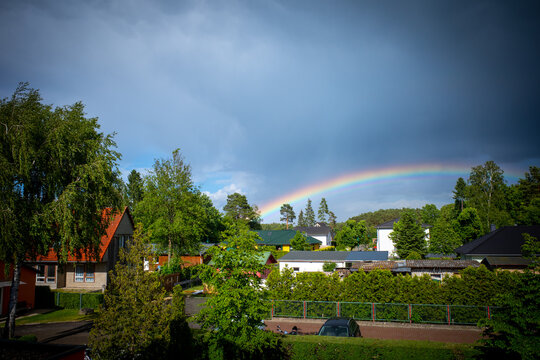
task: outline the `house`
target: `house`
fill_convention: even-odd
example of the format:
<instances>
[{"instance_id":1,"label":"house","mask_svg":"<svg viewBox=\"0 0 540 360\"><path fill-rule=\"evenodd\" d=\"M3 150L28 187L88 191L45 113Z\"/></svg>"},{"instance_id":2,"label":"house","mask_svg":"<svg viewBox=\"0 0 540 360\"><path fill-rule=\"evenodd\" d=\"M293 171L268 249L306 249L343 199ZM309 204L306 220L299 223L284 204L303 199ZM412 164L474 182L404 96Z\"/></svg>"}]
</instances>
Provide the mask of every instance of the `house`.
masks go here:
<instances>
[{"instance_id":1,"label":"house","mask_svg":"<svg viewBox=\"0 0 540 360\"><path fill-rule=\"evenodd\" d=\"M18 291L18 299L17 303L18 308L24 307L25 308L34 308L35 302L35 290L36 274L37 270L27 264L23 264L21 267L20 283ZM9 272L6 274L4 262L0 261L0 315L7 315L9 308L9 304L13 274L13 266L9 266Z\"/></svg>"},{"instance_id":2,"label":"house","mask_svg":"<svg viewBox=\"0 0 540 360\"><path fill-rule=\"evenodd\" d=\"M376 226L377 232L377 245L376 249L379 251L388 251L391 257L397 256L393 242L389 236L393 231L393 225L400 220L397 218L392 220L388 221ZM429 228L432 226L427 224L422 224L422 228L423 227L426 234L426 239L430 240L429 239Z\"/></svg>"},{"instance_id":3,"label":"house","mask_svg":"<svg viewBox=\"0 0 540 360\"><path fill-rule=\"evenodd\" d=\"M297 230L258 230L254 232L256 232L262 240L256 239L258 245L274 246L278 250L291 251L291 245L290 241L293 239L296 234ZM321 241L311 236L306 236L306 240L308 244L313 250L318 249L321 245Z\"/></svg>"},{"instance_id":4,"label":"house","mask_svg":"<svg viewBox=\"0 0 540 360\"><path fill-rule=\"evenodd\" d=\"M261 273L257 273L257 276L264 280L268 277L269 274L272 270L273 264L277 264L278 263L274 256L269 252L263 252L259 254L258 253L258 258L261 265L264 265L268 267L263 271L262 275Z\"/></svg>"},{"instance_id":5,"label":"house","mask_svg":"<svg viewBox=\"0 0 540 360\"><path fill-rule=\"evenodd\" d=\"M497 256L493 257L489 256L480 261L490 270L502 269L510 271L522 271L527 268L528 268L531 263L531 259L526 259L522 257L509 257Z\"/></svg>"},{"instance_id":6,"label":"house","mask_svg":"<svg viewBox=\"0 0 540 360\"><path fill-rule=\"evenodd\" d=\"M502 227L493 231L454 250L463 259L474 260L481 262L485 257L490 257L492 263L495 257L522 257L521 246L526 242L522 234L526 233L540 240L540 225L533 225L531 226L508 226Z\"/></svg>"},{"instance_id":7,"label":"house","mask_svg":"<svg viewBox=\"0 0 540 360\"><path fill-rule=\"evenodd\" d=\"M441 281L445 275L454 275L459 274L460 271L470 266L477 267L481 264L477 262L469 260L400 260L398 261L380 261L369 263L360 263L353 265L351 270L362 270L368 272L377 269L388 270L395 274L408 274L412 276L422 276L427 273L433 280Z\"/></svg>"},{"instance_id":8,"label":"house","mask_svg":"<svg viewBox=\"0 0 540 360\"><path fill-rule=\"evenodd\" d=\"M325 262L331 262L336 264L336 268L347 268L353 266L353 264L367 262L388 260L388 252L366 251L291 251L278 260L280 269L281 272L286 267L292 268L296 272L316 272L323 271L323 266Z\"/></svg>"},{"instance_id":9,"label":"house","mask_svg":"<svg viewBox=\"0 0 540 360\"><path fill-rule=\"evenodd\" d=\"M304 233L308 236L310 236L320 241L321 241L321 247L323 248L332 245L333 238L333 234L332 230L326 223L322 222L317 222L314 226L308 227L302 227L298 226L293 229Z\"/></svg>"},{"instance_id":10,"label":"house","mask_svg":"<svg viewBox=\"0 0 540 360\"><path fill-rule=\"evenodd\" d=\"M35 282L37 286L48 286L54 289L59 288L101 290L105 288L108 282L108 272L113 269L118 259L119 249L125 247L126 243L132 238L134 230L134 224L129 210L126 206L123 211L113 214L112 219L104 235L102 236L97 259L84 254L68 254L67 264L59 268L58 255L52 250L45 256L38 257L36 261L30 262L38 271ZM106 219L111 216L111 209L108 208L103 211L103 218Z\"/></svg>"},{"instance_id":11,"label":"house","mask_svg":"<svg viewBox=\"0 0 540 360\"><path fill-rule=\"evenodd\" d=\"M211 246L215 246L216 244L207 243L203 243L200 248L198 252L187 255L181 255L180 257L182 265L182 268L193 266L209 262L211 257L205 253ZM157 254L155 263L147 265L147 270L153 271L165 265L168 261L168 253L165 251L159 251L160 247L156 244L153 244L154 249L152 250Z\"/></svg>"}]
</instances>

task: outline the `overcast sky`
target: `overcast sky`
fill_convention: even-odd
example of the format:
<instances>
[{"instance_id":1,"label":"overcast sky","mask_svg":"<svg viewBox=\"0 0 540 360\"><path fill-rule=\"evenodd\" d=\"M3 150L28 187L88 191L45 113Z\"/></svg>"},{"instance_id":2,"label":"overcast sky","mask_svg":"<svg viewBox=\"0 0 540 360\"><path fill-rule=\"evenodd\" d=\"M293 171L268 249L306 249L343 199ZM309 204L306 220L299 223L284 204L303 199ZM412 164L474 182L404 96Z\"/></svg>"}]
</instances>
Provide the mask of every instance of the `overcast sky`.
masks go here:
<instances>
[{"instance_id":1,"label":"overcast sky","mask_svg":"<svg viewBox=\"0 0 540 360\"><path fill-rule=\"evenodd\" d=\"M45 102L61 106L83 101L88 116L98 117L104 133L116 132L117 150L123 154L120 166L123 173L151 168L155 158L167 158L178 147L192 167L195 181L220 210L228 193L240 192L258 206L300 188L352 172L397 166L429 163L474 166L492 159L507 172L524 173L530 165L540 166L540 13L535 1L224 1L4 1L0 1L0 97L9 97L21 80L40 90ZM382 208L449 203L456 176L414 181L399 181L313 196L315 211L322 195L341 221L365 211ZM297 213L306 203L302 201L292 204ZM263 220L269 222L278 220L276 214Z\"/></svg>"}]
</instances>

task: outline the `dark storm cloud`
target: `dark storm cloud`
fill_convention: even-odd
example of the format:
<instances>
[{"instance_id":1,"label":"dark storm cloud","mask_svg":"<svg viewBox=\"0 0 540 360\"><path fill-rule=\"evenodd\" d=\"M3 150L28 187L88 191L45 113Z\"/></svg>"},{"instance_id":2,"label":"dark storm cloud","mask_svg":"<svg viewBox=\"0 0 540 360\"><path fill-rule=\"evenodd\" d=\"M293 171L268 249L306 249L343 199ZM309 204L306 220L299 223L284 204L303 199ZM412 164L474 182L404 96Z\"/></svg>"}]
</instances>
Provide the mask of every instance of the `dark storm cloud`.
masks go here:
<instances>
[{"instance_id":1,"label":"dark storm cloud","mask_svg":"<svg viewBox=\"0 0 540 360\"><path fill-rule=\"evenodd\" d=\"M393 1L355 2L297 1L141 1L51 1L1 2L0 7L0 32L4 35L0 66L0 92L7 97L19 81L30 81L32 86L40 88L46 101L61 105L83 100L90 116L99 116L105 132L116 131L125 169L150 167L154 158L168 156L173 148L181 147L203 185L216 192L215 186L243 191L258 204L296 188L340 174L377 167L428 162L478 164L486 160L524 167L540 158L537 123L540 112L540 16L535 2L477 1L473 2ZM352 215L352 204L341 198L342 217ZM430 191L434 198L448 190Z\"/></svg>"}]
</instances>

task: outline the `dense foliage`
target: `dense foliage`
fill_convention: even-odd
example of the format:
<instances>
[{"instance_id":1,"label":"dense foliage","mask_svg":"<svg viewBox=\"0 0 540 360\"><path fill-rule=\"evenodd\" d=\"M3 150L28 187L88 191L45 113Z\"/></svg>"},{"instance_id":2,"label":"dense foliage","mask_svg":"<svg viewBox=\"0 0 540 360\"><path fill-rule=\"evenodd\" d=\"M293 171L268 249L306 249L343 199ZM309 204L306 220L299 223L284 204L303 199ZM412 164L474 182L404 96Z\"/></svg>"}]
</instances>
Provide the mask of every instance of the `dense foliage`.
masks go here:
<instances>
[{"instance_id":1,"label":"dense foliage","mask_svg":"<svg viewBox=\"0 0 540 360\"><path fill-rule=\"evenodd\" d=\"M58 252L60 262L66 261L68 254L85 252L89 255L97 254L101 237L108 225L108 218L104 222L102 217L103 209L107 207L119 208L121 200L119 186L117 164L120 155L113 150L115 144L111 136L100 133L97 118L85 118L84 105L80 102L69 106L54 108L50 105L43 104L39 92L24 84L20 84L11 98L0 100L0 217L0 260L13 265L14 271L13 287L11 291L9 316L4 336L13 336L15 310L22 261L45 253L52 247Z\"/></svg>"},{"instance_id":2,"label":"dense foliage","mask_svg":"<svg viewBox=\"0 0 540 360\"><path fill-rule=\"evenodd\" d=\"M223 209L227 218L232 219L232 220L241 224L248 225L250 229L255 230L260 230L261 228L260 222L261 222L258 211L258 207L255 205L250 205L245 195L238 193L228 194L226 204Z\"/></svg>"},{"instance_id":3,"label":"dense foliage","mask_svg":"<svg viewBox=\"0 0 540 360\"><path fill-rule=\"evenodd\" d=\"M89 344L92 349L93 357L97 359L131 359L138 358L143 359L166 358L175 354L180 350L185 353L189 352L189 329L183 317L183 303L177 292L172 304L166 303L165 298L166 294L157 275L144 270L144 259L151 258L150 248L139 227L134 236L134 240L126 250L120 249L120 259L115 268L110 274L110 282L104 294L104 304L95 320L89 336ZM178 340L185 341L182 345Z\"/></svg>"},{"instance_id":4,"label":"dense foliage","mask_svg":"<svg viewBox=\"0 0 540 360\"><path fill-rule=\"evenodd\" d=\"M356 247L361 245L366 246L369 244L369 240L367 236L367 228L364 221L347 220L343 227L337 233L335 237L336 244L338 250L351 250Z\"/></svg>"},{"instance_id":5,"label":"dense foliage","mask_svg":"<svg viewBox=\"0 0 540 360\"><path fill-rule=\"evenodd\" d=\"M300 251L308 250L311 248L310 247L307 242L307 239L305 234L297 230L295 235L290 241L291 246L293 250Z\"/></svg>"},{"instance_id":6,"label":"dense foliage","mask_svg":"<svg viewBox=\"0 0 540 360\"><path fill-rule=\"evenodd\" d=\"M407 258L409 254L413 251L421 255L425 255L427 252L426 234L423 228L417 221L415 214L411 211L405 211L402 215L399 221L393 224L393 231L389 236L393 242L398 256L402 259Z\"/></svg>"},{"instance_id":7,"label":"dense foliage","mask_svg":"<svg viewBox=\"0 0 540 360\"><path fill-rule=\"evenodd\" d=\"M283 204L280 209L280 213L281 217L280 216L280 221L285 221L286 223L286 229L290 228L289 227L289 222L292 226L294 224L293 223L296 218L296 216L292 206L289 204Z\"/></svg>"},{"instance_id":8,"label":"dense foliage","mask_svg":"<svg viewBox=\"0 0 540 360\"><path fill-rule=\"evenodd\" d=\"M199 276L203 282L213 293L197 316L196 321L201 325L202 329L209 330L207 340L215 357L224 359L244 357L249 358L263 358L268 357L279 358L279 339L272 333L263 331L259 328L270 311L269 304L262 299L261 279L258 275L265 269L265 265L260 263L259 255L261 250L256 248L256 233L248 231L234 223L225 233L223 248L219 247L210 248L208 252L212 257L211 265L203 265Z\"/></svg>"},{"instance_id":9,"label":"dense foliage","mask_svg":"<svg viewBox=\"0 0 540 360\"><path fill-rule=\"evenodd\" d=\"M294 274L292 269L286 268L281 273L276 269L271 272L267 280L267 298L283 300L339 301L391 303L436 304L469 305L495 305L495 297L499 294L510 292L514 288L516 283L523 275L506 271L493 272L481 265L479 268L468 268L461 271L461 276L446 277L441 283L435 282L427 275L421 277L405 275L393 275L389 270L375 270L367 273L363 271L356 272L341 280L337 273L328 276L320 272Z\"/></svg>"}]
</instances>

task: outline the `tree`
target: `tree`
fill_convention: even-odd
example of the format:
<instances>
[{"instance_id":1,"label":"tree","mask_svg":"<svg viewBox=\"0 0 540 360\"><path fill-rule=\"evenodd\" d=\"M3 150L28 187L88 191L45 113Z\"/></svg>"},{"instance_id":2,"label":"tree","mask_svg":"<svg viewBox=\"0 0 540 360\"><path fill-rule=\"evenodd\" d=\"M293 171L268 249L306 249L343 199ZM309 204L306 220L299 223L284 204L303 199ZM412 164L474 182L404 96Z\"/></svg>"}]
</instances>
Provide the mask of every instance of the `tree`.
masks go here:
<instances>
[{"instance_id":1,"label":"tree","mask_svg":"<svg viewBox=\"0 0 540 360\"><path fill-rule=\"evenodd\" d=\"M426 224L431 225L435 224L436 221L439 216L440 212L437 208L437 206L433 204L426 204L421 210L421 218L423 223Z\"/></svg>"},{"instance_id":2,"label":"tree","mask_svg":"<svg viewBox=\"0 0 540 360\"><path fill-rule=\"evenodd\" d=\"M133 169L128 176L128 182L126 186L126 191L128 199L128 204L131 210L135 209L137 204L142 200L144 192L144 183L140 173Z\"/></svg>"},{"instance_id":3,"label":"tree","mask_svg":"<svg viewBox=\"0 0 540 360\"><path fill-rule=\"evenodd\" d=\"M221 349L221 358L241 358L238 352L251 354L251 358L272 356L278 352L277 346L279 341L274 334L260 329L261 323L267 316L270 310L269 303L263 300L261 282L257 274L263 272L266 266L260 263L259 255L261 250L257 249L257 234L242 228L242 224L232 223L228 230L224 233L224 242L223 247L213 247L208 250L208 254L212 257L212 265L202 265L199 276L205 285L215 294L208 298L205 306L196 317L196 321L201 325L202 329L213 330L208 333L210 344L217 354ZM276 347L277 352L271 351L264 355L264 346Z\"/></svg>"},{"instance_id":4,"label":"tree","mask_svg":"<svg viewBox=\"0 0 540 360\"><path fill-rule=\"evenodd\" d=\"M467 185L464 179L460 177L459 177L456 183L453 193L453 198L455 202L455 211L456 209L459 213L460 212L464 209L465 205L465 201L467 193Z\"/></svg>"},{"instance_id":5,"label":"tree","mask_svg":"<svg viewBox=\"0 0 540 360\"><path fill-rule=\"evenodd\" d=\"M231 218L236 221L240 221L245 223L249 225L252 230L260 229L260 222L257 205L249 205L246 195L237 193L227 195L227 202L223 209L225 211L225 215Z\"/></svg>"},{"instance_id":6,"label":"tree","mask_svg":"<svg viewBox=\"0 0 540 360\"><path fill-rule=\"evenodd\" d=\"M294 212L293 207L289 204L283 204L281 207L280 212L281 216L280 221L286 221L286 229L290 228L289 227L289 221L292 224L296 216Z\"/></svg>"},{"instance_id":7,"label":"tree","mask_svg":"<svg viewBox=\"0 0 540 360\"><path fill-rule=\"evenodd\" d=\"M540 168L533 166L529 166L529 172L525 172L525 178L519 180L517 185L513 187L515 190L518 203L517 206L518 207L516 217L517 222L522 225L533 225L540 224Z\"/></svg>"},{"instance_id":8,"label":"tree","mask_svg":"<svg viewBox=\"0 0 540 360\"><path fill-rule=\"evenodd\" d=\"M332 211L329 211L328 214L328 218L329 226L334 230L336 226L336 221L337 219L335 215Z\"/></svg>"},{"instance_id":9,"label":"tree","mask_svg":"<svg viewBox=\"0 0 540 360\"><path fill-rule=\"evenodd\" d=\"M336 263L332 262L324 262L323 267L323 271L328 272L333 272L337 266Z\"/></svg>"},{"instance_id":10,"label":"tree","mask_svg":"<svg viewBox=\"0 0 540 360\"><path fill-rule=\"evenodd\" d=\"M198 250L201 242L209 237L212 230L212 224L217 212L212 212L204 195L194 186L191 177L191 166L185 162L178 148L173 153L172 158L156 160L152 170L149 175L145 177L145 196L138 204L135 212L137 217L149 232L151 241L168 248L168 261L171 260L173 248L180 253L190 253Z\"/></svg>"},{"instance_id":11,"label":"tree","mask_svg":"<svg viewBox=\"0 0 540 360\"><path fill-rule=\"evenodd\" d=\"M532 260L531 267L525 270L521 276L516 277L516 286L507 286L507 291L500 294L495 298L495 303L499 308L493 314L491 318L483 323L484 329L483 333L484 339L480 341L484 344L480 349L484 358L492 357L510 359L537 359L540 352L540 296L540 278L537 258L540 248L537 239L529 234L524 233L525 243L522 247L523 256Z\"/></svg>"},{"instance_id":12,"label":"tree","mask_svg":"<svg viewBox=\"0 0 540 360\"><path fill-rule=\"evenodd\" d=\"M121 249L119 255L120 259L115 268L110 274L110 282L104 294L104 303L95 320L89 336L89 344L92 349L92 355L100 359L132 359L139 358L143 359L164 358L170 350L177 351L181 349L170 349L171 342L175 327L183 327L184 331L182 335L190 337L190 332L184 318L181 303L176 298L172 305L165 301L166 293L156 273L145 271L144 266L144 259L149 259L154 256L150 252L151 248L142 233L140 224L134 233L134 238L125 250ZM189 339L184 339L186 346L180 350L185 354L189 345Z\"/></svg>"},{"instance_id":13,"label":"tree","mask_svg":"<svg viewBox=\"0 0 540 360\"><path fill-rule=\"evenodd\" d=\"M404 259L408 256L410 252L415 251L421 255L425 255L427 246L425 237L426 235L421 225L417 223L415 213L412 211L405 211L398 222L394 223L393 231L389 236L393 242L399 258Z\"/></svg>"},{"instance_id":14,"label":"tree","mask_svg":"<svg viewBox=\"0 0 540 360\"><path fill-rule=\"evenodd\" d=\"M315 225L315 215L314 211L312 207L312 204L310 198L309 200L308 198L304 216L305 222L305 226L306 226L310 227Z\"/></svg>"},{"instance_id":15,"label":"tree","mask_svg":"<svg viewBox=\"0 0 540 360\"><path fill-rule=\"evenodd\" d=\"M303 227L307 226L306 223L304 215L303 210L300 210L300 212L298 218L298 225L299 227Z\"/></svg>"},{"instance_id":16,"label":"tree","mask_svg":"<svg viewBox=\"0 0 540 360\"><path fill-rule=\"evenodd\" d=\"M463 244L462 240L459 234L454 229L453 220L454 206L451 204L441 207L440 215L430 230L429 252L437 254L449 254L453 253L455 249Z\"/></svg>"},{"instance_id":17,"label":"tree","mask_svg":"<svg viewBox=\"0 0 540 360\"><path fill-rule=\"evenodd\" d=\"M1 99L0 105L0 259L14 268L11 288L8 315L3 336L12 337L14 333L15 314L22 261L33 259L39 254L46 254L51 246L58 255L61 263L66 261L68 254L79 254L83 252L94 258L98 252L101 236L105 233L109 220L102 221L102 212L105 207L119 208L121 200L118 184L117 162L120 155L112 149L115 145L112 136L100 133L97 118L85 118L83 103L78 102L73 105L54 108L50 105L43 105L38 91L30 88L27 83L20 83L10 99Z\"/></svg>"},{"instance_id":18,"label":"tree","mask_svg":"<svg viewBox=\"0 0 540 360\"><path fill-rule=\"evenodd\" d=\"M338 249L346 249L351 250L355 247L361 245L365 245L369 244L369 240L367 237L367 228L363 220L358 222L354 220L347 220L342 229L337 233L335 238L337 245Z\"/></svg>"},{"instance_id":19,"label":"tree","mask_svg":"<svg viewBox=\"0 0 540 360\"><path fill-rule=\"evenodd\" d=\"M497 218L504 217L504 214L500 214L501 210L501 203L504 201L505 187L503 172L497 164L492 161L487 161L484 165L480 165L472 168L469 178L468 197L471 206L476 208L480 217L482 226L482 231L484 234L489 232L490 226ZM496 224L501 226L501 223Z\"/></svg>"},{"instance_id":20,"label":"tree","mask_svg":"<svg viewBox=\"0 0 540 360\"><path fill-rule=\"evenodd\" d=\"M471 207L472 208L465 208L459 215L455 222L457 231L461 239L462 243L467 243L476 239L482 235L482 229L481 222L480 218L476 209Z\"/></svg>"},{"instance_id":21,"label":"tree","mask_svg":"<svg viewBox=\"0 0 540 360\"><path fill-rule=\"evenodd\" d=\"M297 231L295 235L291 240L290 242L291 246L294 250L301 251L306 250L308 247L307 239L305 234L299 231Z\"/></svg>"},{"instance_id":22,"label":"tree","mask_svg":"<svg viewBox=\"0 0 540 360\"><path fill-rule=\"evenodd\" d=\"M327 222L327 216L329 215L329 211L327 203L325 198L322 198L319 206L318 213L318 220L321 222Z\"/></svg>"}]
</instances>

